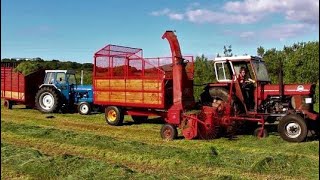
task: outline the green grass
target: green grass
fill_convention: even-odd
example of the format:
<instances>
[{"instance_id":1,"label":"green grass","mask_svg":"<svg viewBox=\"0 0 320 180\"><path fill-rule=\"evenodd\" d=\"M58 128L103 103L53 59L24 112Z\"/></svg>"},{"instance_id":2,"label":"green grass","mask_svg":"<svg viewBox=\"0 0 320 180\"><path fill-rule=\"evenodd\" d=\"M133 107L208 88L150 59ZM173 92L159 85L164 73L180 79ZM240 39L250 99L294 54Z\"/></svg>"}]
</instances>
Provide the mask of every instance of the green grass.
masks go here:
<instances>
[{"instance_id":1,"label":"green grass","mask_svg":"<svg viewBox=\"0 0 320 180\"><path fill-rule=\"evenodd\" d=\"M126 117L125 125L120 127L106 125L103 114L96 114L88 116L82 116L78 114L51 114L55 118L46 118L47 114L43 114L35 110L25 109L20 106L15 106L13 110L8 110L1 107L1 179L8 179L319 179L319 141L310 141L302 143L289 143L284 141L275 133L264 139L258 139L249 135L238 136L234 141L223 138L212 140L186 140L182 138L169 142L161 140L159 132L162 125L157 123L133 124L130 118Z\"/></svg>"}]
</instances>

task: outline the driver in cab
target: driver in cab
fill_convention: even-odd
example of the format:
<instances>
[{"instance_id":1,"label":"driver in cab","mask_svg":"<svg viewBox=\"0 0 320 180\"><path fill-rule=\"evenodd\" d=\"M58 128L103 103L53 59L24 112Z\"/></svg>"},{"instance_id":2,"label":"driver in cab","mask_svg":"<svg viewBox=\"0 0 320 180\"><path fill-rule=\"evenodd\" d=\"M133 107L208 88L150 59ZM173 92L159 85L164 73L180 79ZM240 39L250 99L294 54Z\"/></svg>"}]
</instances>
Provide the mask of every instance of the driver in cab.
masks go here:
<instances>
[{"instance_id":1,"label":"driver in cab","mask_svg":"<svg viewBox=\"0 0 320 180\"><path fill-rule=\"evenodd\" d=\"M254 80L248 77L247 73L247 69L245 67L241 67L239 73L238 78L237 78L239 82L240 86L242 90L242 93L244 97L245 103L247 107L249 110L254 109L253 96L253 85L255 82Z\"/></svg>"}]
</instances>

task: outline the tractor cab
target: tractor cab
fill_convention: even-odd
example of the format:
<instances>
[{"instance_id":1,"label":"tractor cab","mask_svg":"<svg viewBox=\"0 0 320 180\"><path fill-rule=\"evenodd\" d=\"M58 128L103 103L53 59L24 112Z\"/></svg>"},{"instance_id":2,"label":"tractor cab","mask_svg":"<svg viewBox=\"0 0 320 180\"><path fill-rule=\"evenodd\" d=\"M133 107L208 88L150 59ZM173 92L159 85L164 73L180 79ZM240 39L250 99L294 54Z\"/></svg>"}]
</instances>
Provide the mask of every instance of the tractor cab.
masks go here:
<instances>
[{"instance_id":1,"label":"tractor cab","mask_svg":"<svg viewBox=\"0 0 320 180\"><path fill-rule=\"evenodd\" d=\"M216 79L218 83L225 84L234 84L235 89L235 93L237 97L244 105L246 110L253 111L257 109L257 102L258 90L261 90L261 85L268 84L270 83L270 80L266 66L264 62L260 57L252 56L239 56L235 57L224 57L216 58L214 64Z\"/></svg>"},{"instance_id":2,"label":"tractor cab","mask_svg":"<svg viewBox=\"0 0 320 180\"><path fill-rule=\"evenodd\" d=\"M237 57L223 57L217 58L213 61L215 61L214 65L216 76L216 78L217 82L221 82L222 83L227 82L231 82L233 77L237 77L239 74L241 67L245 67L248 71L247 73L248 78L250 78L260 82L270 82L270 80L266 66L264 62L260 57L252 56L239 56Z\"/></svg>"},{"instance_id":3,"label":"tractor cab","mask_svg":"<svg viewBox=\"0 0 320 180\"><path fill-rule=\"evenodd\" d=\"M59 86L68 85L72 85L70 84L76 85L76 81L75 72L74 70L47 70L46 69L45 74L44 84L52 84L58 87Z\"/></svg>"},{"instance_id":4,"label":"tractor cab","mask_svg":"<svg viewBox=\"0 0 320 180\"><path fill-rule=\"evenodd\" d=\"M76 80L75 71L73 70L46 70L45 73L44 85L49 85L53 86L62 93L64 97L68 100L71 98L73 98L69 96L73 94L70 92L73 92L76 85Z\"/></svg>"}]
</instances>

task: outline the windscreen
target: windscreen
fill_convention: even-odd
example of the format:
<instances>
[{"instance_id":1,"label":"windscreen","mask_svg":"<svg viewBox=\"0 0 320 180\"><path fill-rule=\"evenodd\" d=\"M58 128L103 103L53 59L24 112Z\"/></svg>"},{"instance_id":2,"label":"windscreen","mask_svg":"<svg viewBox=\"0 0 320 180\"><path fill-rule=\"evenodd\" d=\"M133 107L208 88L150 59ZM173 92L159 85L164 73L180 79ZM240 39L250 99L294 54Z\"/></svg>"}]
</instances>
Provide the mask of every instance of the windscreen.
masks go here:
<instances>
[{"instance_id":1,"label":"windscreen","mask_svg":"<svg viewBox=\"0 0 320 180\"><path fill-rule=\"evenodd\" d=\"M253 61L253 65L256 72L258 82L259 81L270 81L270 80L267 69L265 63L260 61L261 62L257 61Z\"/></svg>"}]
</instances>

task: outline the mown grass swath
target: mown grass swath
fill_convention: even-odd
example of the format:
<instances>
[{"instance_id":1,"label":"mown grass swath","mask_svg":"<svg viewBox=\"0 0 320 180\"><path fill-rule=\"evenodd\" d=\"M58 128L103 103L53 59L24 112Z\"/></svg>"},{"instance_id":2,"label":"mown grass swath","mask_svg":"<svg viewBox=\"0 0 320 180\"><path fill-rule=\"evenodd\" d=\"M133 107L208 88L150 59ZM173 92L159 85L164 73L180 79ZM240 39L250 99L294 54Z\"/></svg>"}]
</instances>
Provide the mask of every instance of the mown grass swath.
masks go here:
<instances>
[{"instance_id":1,"label":"mown grass swath","mask_svg":"<svg viewBox=\"0 0 320 180\"><path fill-rule=\"evenodd\" d=\"M265 139L257 139L249 135L239 136L233 140L223 138L209 141L201 140L191 140L180 139L170 142L163 141L160 137L159 130L162 124L148 123L136 125L127 116L125 125L121 127L114 127L106 125L102 113L88 116L81 116L77 114L51 114L55 117L49 119L44 115L35 110L22 109L18 106L12 110L1 108L1 178L6 179L16 178L47 179L59 179L63 178L74 179L186 179L293 179L319 179L319 141L310 141L302 143L289 143L284 141L275 133Z\"/></svg>"}]
</instances>

